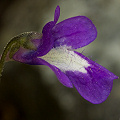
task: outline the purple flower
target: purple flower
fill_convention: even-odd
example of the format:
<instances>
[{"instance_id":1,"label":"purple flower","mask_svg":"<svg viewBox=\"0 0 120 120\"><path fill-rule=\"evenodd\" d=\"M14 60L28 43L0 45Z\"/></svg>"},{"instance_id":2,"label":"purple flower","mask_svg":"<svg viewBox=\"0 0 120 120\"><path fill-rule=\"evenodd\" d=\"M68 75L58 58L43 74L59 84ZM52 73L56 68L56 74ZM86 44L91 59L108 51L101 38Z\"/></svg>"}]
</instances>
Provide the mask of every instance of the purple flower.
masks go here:
<instances>
[{"instance_id":1,"label":"purple flower","mask_svg":"<svg viewBox=\"0 0 120 120\"><path fill-rule=\"evenodd\" d=\"M27 47L23 47L28 45L28 43L26 39L21 39L25 42L21 42L18 51L15 51L12 57L14 60L28 64L33 65L46 65L52 69L55 73L57 77L62 84L67 87L73 88L73 84L77 90L80 94L84 98L92 103L97 104L98 104L106 100L110 93L112 88L113 82L113 80L118 78L118 77L108 70L100 65L81 54L73 50L75 49L83 47L94 41L97 35L97 31L96 28L90 19L84 16L78 16L67 19L59 23L57 23L60 13L60 8L61 7L57 6L54 16L54 21L51 21L46 24L43 29L41 34L35 32L31 32L27 37L27 38L29 42L29 46L31 46L37 49L27 49Z\"/></svg>"}]
</instances>

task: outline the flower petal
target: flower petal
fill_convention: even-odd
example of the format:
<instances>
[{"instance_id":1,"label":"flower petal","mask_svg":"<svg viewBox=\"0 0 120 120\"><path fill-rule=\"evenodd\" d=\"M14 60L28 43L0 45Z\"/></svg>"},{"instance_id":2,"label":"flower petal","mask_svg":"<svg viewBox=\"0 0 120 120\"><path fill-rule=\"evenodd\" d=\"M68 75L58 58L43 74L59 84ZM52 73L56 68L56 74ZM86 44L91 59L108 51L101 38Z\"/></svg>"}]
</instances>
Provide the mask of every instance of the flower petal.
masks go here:
<instances>
[{"instance_id":1,"label":"flower petal","mask_svg":"<svg viewBox=\"0 0 120 120\"><path fill-rule=\"evenodd\" d=\"M40 46L39 47L37 51L38 55L41 56L45 55L46 53L50 51L53 46L54 39L52 39L52 28L54 27L58 20L60 15L60 8L58 5L55 10L54 17L54 21L51 21L49 22L44 26L42 31L43 35L42 40L43 38L43 44Z\"/></svg>"},{"instance_id":2,"label":"flower petal","mask_svg":"<svg viewBox=\"0 0 120 120\"><path fill-rule=\"evenodd\" d=\"M98 104L106 100L110 93L112 88L113 82L113 80L119 78L105 68L89 59L81 54L76 52L79 55L84 59L88 61L90 65L91 66L86 67L87 73L83 73L78 71L67 71L66 74L78 91L81 95L82 96L87 100L94 104Z\"/></svg>"},{"instance_id":3,"label":"flower petal","mask_svg":"<svg viewBox=\"0 0 120 120\"><path fill-rule=\"evenodd\" d=\"M29 53L32 55L28 55L32 57L38 56L42 56L48 53L51 49L53 47L54 39L52 39L52 28L54 27L58 20L60 15L60 8L58 5L55 10L54 19L54 21L51 21L49 22L44 26L42 31L43 35L42 39L40 40L42 41L37 50L38 51L31 53L33 54Z\"/></svg>"},{"instance_id":4,"label":"flower petal","mask_svg":"<svg viewBox=\"0 0 120 120\"><path fill-rule=\"evenodd\" d=\"M60 8L61 7L57 6L55 12L54 17L54 21L56 24L58 20L60 15Z\"/></svg>"},{"instance_id":5,"label":"flower petal","mask_svg":"<svg viewBox=\"0 0 120 120\"><path fill-rule=\"evenodd\" d=\"M40 58L33 58L32 61L28 61L27 64L34 65L45 65L51 68L55 73L59 81L65 86L71 88L73 88L73 86L71 82L67 76L58 68L55 66L50 64L44 60Z\"/></svg>"},{"instance_id":6,"label":"flower petal","mask_svg":"<svg viewBox=\"0 0 120 120\"><path fill-rule=\"evenodd\" d=\"M55 25L52 30L53 38L55 42L54 45L56 47L64 45L71 47L73 49L81 48L82 47L87 45L93 41L93 39L94 41L97 35L97 31L96 28L90 19L84 16L76 16L78 17L73 17L65 20Z\"/></svg>"},{"instance_id":7,"label":"flower petal","mask_svg":"<svg viewBox=\"0 0 120 120\"><path fill-rule=\"evenodd\" d=\"M59 47L51 49L51 51L44 56L38 58L41 58L46 61L50 64L57 67L58 68L64 73L66 74L78 91L85 99L95 104L98 104L104 101L109 95L112 88L113 82L113 80L119 78L105 68L98 64L94 62L88 58L81 54L77 52L68 50L64 45L64 47L60 46L62 47Z\"/></svg>"},{"instance_id":8,"label":"flower petal","mask_svg":"<svg viewBox=\"0 0 120 120\"><path fill-rule=\"evenodd\" d=\"M36 55L39 56L37 55L42 56L46 54L50 51L53 46L54 42L53 39L50 38L52 38L51 35L52 37L51 30L54 26L55 25L54 21L50 21L52 22L48 22L44 27L42 32L43 34L42 40L43 38L43 44L39 46L38 50L37 51L38 54Z\"/></svg>"}]
</instances>

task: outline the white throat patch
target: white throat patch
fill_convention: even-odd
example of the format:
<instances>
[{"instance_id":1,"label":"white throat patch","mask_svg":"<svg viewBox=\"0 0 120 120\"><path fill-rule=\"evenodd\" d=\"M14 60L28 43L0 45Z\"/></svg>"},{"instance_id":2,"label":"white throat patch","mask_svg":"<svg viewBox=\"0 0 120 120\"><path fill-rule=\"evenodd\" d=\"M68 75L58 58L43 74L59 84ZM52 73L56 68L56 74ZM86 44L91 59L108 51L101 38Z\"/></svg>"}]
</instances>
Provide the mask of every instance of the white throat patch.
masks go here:
<instances>
[{"instance_id":1,"label":"white throat patch","mask_svg":"<svg viewBox=\"0 0 120 120\"><path fill-rule=\"evenodd\" d=\"M41 57L37 57L40 58L46 61L50 64L55 66L60 69L60 70L64 72L69 71L76 71L84 73L88 73L87 72L85 68L91 65L87 63L87 61L78 55L73 51L68 50L66 46L61 46L63 47L59 47L51 49L47 54Z\"/></svg>"}]
</instances>

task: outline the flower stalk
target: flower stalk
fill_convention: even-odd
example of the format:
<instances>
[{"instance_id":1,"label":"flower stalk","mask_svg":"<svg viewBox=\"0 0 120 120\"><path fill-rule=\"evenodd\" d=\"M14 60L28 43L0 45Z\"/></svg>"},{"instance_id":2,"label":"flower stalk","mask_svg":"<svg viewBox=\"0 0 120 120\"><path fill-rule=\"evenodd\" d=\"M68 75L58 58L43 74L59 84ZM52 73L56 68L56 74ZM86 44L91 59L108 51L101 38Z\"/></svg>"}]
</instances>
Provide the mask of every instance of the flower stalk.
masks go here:
<instances>
[{"instance_id":1,"label":"flower stalk","mask_svg":"<svg viewBox=\"0 0 120 120\"><path fill-rule=\"evenodd\" d=\"M5 61L7 60L7 56L11 48L16 42L15 38L14 40L13 38L7 45L4 49L4 50L1 56L0 63L0 78L2 76L2 72L4 67Z\"/></svg>"}]
</instances>

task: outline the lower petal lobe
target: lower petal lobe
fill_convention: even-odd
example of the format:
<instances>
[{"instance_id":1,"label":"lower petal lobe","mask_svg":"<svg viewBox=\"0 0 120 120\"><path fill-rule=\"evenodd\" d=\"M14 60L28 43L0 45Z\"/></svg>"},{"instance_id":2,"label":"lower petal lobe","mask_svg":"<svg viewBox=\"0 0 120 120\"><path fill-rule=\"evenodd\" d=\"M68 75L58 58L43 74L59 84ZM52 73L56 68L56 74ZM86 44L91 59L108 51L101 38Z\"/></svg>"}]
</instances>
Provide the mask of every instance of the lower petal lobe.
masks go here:
<instances>
[{"instance_id":1,"label":"lower petal lobe","mask_svg":"<svg viewBox=\"0 0 120 120\"><path fill-rule=\"evenodd\" d=\"M89 59L81 54L79 53L78 53L79 55L89 62L90 66L86 67L87 73L83 73L76 71L66 71L66 74L76 88L83 98L84 98L94 104L98 104L106 100L110 93L113 85L113 80L119 78L105 68Z\"/></svg>"}]
</instances>

